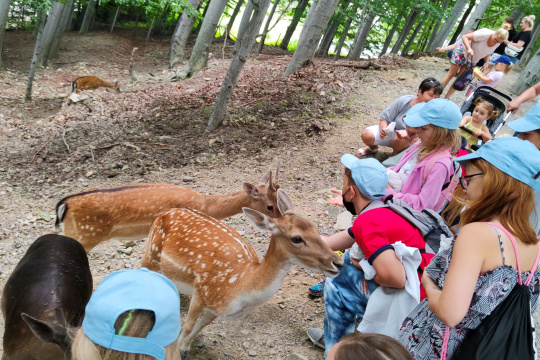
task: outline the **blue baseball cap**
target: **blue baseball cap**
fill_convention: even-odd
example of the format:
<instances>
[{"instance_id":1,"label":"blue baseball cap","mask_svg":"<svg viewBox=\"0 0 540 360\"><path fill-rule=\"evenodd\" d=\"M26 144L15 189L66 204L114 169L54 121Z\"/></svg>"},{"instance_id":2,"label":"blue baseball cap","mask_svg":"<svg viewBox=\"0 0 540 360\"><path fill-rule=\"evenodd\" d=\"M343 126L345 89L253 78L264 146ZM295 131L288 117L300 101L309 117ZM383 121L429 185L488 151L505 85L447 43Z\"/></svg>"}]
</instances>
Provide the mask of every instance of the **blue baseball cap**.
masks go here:
<instances>
[{"instance_id":1,"label":"blue baseball cap","mask_svg":"<svg viewBox=\"0 0 540 360\"><path fill-rule=\"evenodd\" d=\"M520 132L526 132L535 130L540 129L540 101L532 108L526 113L526 115L509 123L508 122L508 126L515 131Z\"/></svg>"},{"instance_id":2,"label":"blue baseball cap","mask_svg":"<svg viewBox=\"0 0 540 360\"><path fill-rule=\"evenodd\" d=\"M92 295L87 306L82 326L84 334L95 343L109 349L130 353L149 355L159 360L163 360L165 356L165 347L173 343L178 337L181 329L180 320L180 300L178 292L174 284L164 276L144 268L136 270L117 271L105 277ZM125 312L136 309L153 311L155 316L155 323L152 329L145 338L140 338L116 335L114 325L120 315Z\"/></svg>"},{"instance_id":3,"label":"blue baseball cap","mask_svg":"<svg viewBox=\"0 0 540 360\"><path fill-rule=\"evenodd\" d=\"M510 65L511 63L511 61L509 57L505 55L501 55L494 63L496 64L497 63L502 63L506 65Z\"/></svg>"},{"instance_id":4,"label":"blue baseball cap","mask_svg":"<svg viewBox=\"0 0 540 360\"><path fill-rule=\"evenodd\" d=\"M420 102L422 103L418 103L411 107L406 113L404 118L407 118L405 117L413 115L419 112L424 108L427 103L428 102Z\"/></svg>"},{"instance_id":5,"label":"blue baseball cap","mask_svg":"<svg viewBox=\"0 0 540 360\"><path fill-rule=\"evenodd\" d=\"M540 192L540 183L536 182L540 175L540 152L532 143L513 137L503 137L487 142L475 152L461 157L454 158L454 160L464 165L470 160L479 158L483 159L501 171L521 182L532 187L536 191Z\"/></svg>"},{"instance_id":6,"label":"blue baseball cap","mask_svg":"<svg viewBox=\"0 0 540 360\"><path fill-rule=\"evenodd\" d=\"M414 105L407 113L404 119L405 125L412 127L419 127L431 124L442 128L451 129L457 129L462 119L462 115L457 105L453 102L447 99L442 99L434 99L426 103L419 109L411 114L408 113L420 104Z\"/></svg>"},{"instance_id":7,"label":"blue baseball cap","mask_svg":"<svg viewBox=\"0 0 540 360\"><path fill-rule=\"evenodd\" d=\"M371 200L377 200L386 195L386 187L388 184L388 178L386 173L386 169L380 162L373 158L359 159L351 154L344 154L341 158L341 163L351 171L352 177L356 185L363 196Z\"/></svg>"}]
</instances>

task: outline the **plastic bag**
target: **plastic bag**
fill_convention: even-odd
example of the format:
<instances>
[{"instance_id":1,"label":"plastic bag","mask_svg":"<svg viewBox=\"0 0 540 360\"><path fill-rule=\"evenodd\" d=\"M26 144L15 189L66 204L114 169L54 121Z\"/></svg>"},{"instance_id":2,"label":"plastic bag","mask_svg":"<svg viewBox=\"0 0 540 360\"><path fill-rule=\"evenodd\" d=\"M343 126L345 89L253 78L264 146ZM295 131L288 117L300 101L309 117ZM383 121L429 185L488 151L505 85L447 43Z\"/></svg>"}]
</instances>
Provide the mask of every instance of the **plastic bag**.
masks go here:
<instances>
[{"instance_id":1,"label":"plastic bag","mask_svg":"<svg viewBox=\"0 0 540 360\"><path fill-rule=\"evenodd\" d=\"M381 145L381 142L385 139L387 138L392 139L394 136L394 131L396 123L394 122L392 122L387 126L386 131L386 136L382 139L378 136L375 137L374 145Z\"/></svg>"},{"instance_id":2,"label":"plastic bag","mask_svg":"<svg viewBox=\"0 0 540 360\"><path fill-rule=\"evenodd\" d=\"M453 84L453 89L458 90L456 91L461 91L465 90L467 86L471 83L473 76L473 70L474 69L470 68L464 71Z\"/></svg>"}]
</instances>

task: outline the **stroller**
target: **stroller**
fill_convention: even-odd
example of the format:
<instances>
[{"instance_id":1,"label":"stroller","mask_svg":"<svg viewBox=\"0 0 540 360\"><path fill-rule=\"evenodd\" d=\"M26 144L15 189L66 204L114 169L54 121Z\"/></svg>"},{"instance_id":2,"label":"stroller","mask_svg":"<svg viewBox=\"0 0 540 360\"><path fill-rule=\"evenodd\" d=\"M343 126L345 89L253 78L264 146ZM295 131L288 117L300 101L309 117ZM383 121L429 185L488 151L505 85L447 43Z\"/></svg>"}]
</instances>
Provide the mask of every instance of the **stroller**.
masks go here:
<instances>
[{"instance_id":1,"label":"stroller","mask_svg":"<svg viewBox=\"0 0 540 360\"><path fill-rule=\"evenodd\" d=\"M465 101L462 105L460 110L463 116L468 113L471 114L475 107L474 103L478 97L481 97L492 104L495 110L499 112L499 116L497 118L488 120L486 125L488 128L493 138L501 128L507 121L511 115L512 111L506 113L506 108L508 104L512 99L507 95L489 86L479 86L474 91ZM482 140L480 136L478 145L473 146L472 148L481 146ZM471 134L472 134L472 131L466 128L460 128L463 130Z\"/></svg>"}]
</instances>

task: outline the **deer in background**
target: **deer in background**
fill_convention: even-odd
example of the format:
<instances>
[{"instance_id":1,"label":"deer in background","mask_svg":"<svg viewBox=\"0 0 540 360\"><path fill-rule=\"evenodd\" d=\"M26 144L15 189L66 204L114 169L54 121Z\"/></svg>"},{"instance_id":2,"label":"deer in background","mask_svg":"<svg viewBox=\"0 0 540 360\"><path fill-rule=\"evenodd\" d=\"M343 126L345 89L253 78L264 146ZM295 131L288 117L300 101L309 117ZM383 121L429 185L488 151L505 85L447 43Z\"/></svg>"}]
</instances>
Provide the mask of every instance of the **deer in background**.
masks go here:
<instances>
[{"instance_id":1,"label":"deer in background","mask_svg":"<svg viewBox=\"0 0 540 360\"><path fill-rule=\"evenodd\" d=\"M192 296L187 317L178 340L184 360L188 357L191 342L200 331L217 317L237 318L249 312L254 308L266 302L278 291L282 281L291 266L295 264L308 269L319 270L328 277L335 277L343 265L343 261L320 237L317 226L312 222L301 217L293 212L293 203L281 188L277 192L277 205L282 217L273 219L263 213L244 207L243 212L251 223L257 228L271 233L269 248L262 262L260 262L255 251L236 231L222 222L195 210L185 209L171 209L158 216L152 226L142 263L142 267L161 272L175 283L180 293Z\"/></svg>"},{"instance_id":2,"label":"deer in background","mask_svg":"<svg viewBox=\"0 0 540 360\"><path fill-rule=\"evenodd\" d=\"M70 82L71 88L71 93L75 92L78 93L84 90L92 90L96 89L100 87L106 87L111 88L120 94L120 89L118 85L118 81L113 83L104 81L95 76L81 76Z\"/></svg>"},{"instance_id":3,"label":"deer in background","mask_svg":"<svg viewBox=\"0 0 540 360\"><path fill-rule=\"evenodd\" d=\"M58 202L56 206L56 226L64 235L78 240L84 247L87 252L103 241L114 239L126 241L143 239L148 236L152 223L159 214L171 208L185 208L194 209L218 219L223 219L241 213L244 206L255 209L271 217L281 216L276 205L276 192L279 187L277 183L279 168L279 163L276 170L276 182L272 182L272 171L268 172L257 186L249 183L243 183L243 191L225 195L205 195L189 188L170 184L139 184L116 187L94 189L67 196Z\"/></svg>"}]
</instances>

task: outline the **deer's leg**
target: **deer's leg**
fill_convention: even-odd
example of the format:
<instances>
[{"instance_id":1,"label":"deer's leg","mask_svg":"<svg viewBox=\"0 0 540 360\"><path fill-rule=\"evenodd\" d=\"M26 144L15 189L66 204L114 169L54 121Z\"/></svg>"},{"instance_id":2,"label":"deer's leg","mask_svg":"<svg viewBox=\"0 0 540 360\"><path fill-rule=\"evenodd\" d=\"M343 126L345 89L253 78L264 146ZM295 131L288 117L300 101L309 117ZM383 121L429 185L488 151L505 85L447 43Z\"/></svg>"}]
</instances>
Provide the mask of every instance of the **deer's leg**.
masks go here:
<instances>
[{"instance_id":1,"label":"deer's leg","mask_svg":"<svg viewBox=\"0 0 540 360\"><path fill-rule=\"evenodd\" d=\"M182 356L182 359L187 359L187 354L189 353L191 342L200 331L214 320L217 316L209 311L204 311L204 306L197 298L197 294L194 294L191 300L187 318L178 340ZM198 317L202 314L200 319Z\"/></svg>"}]
</instances>

